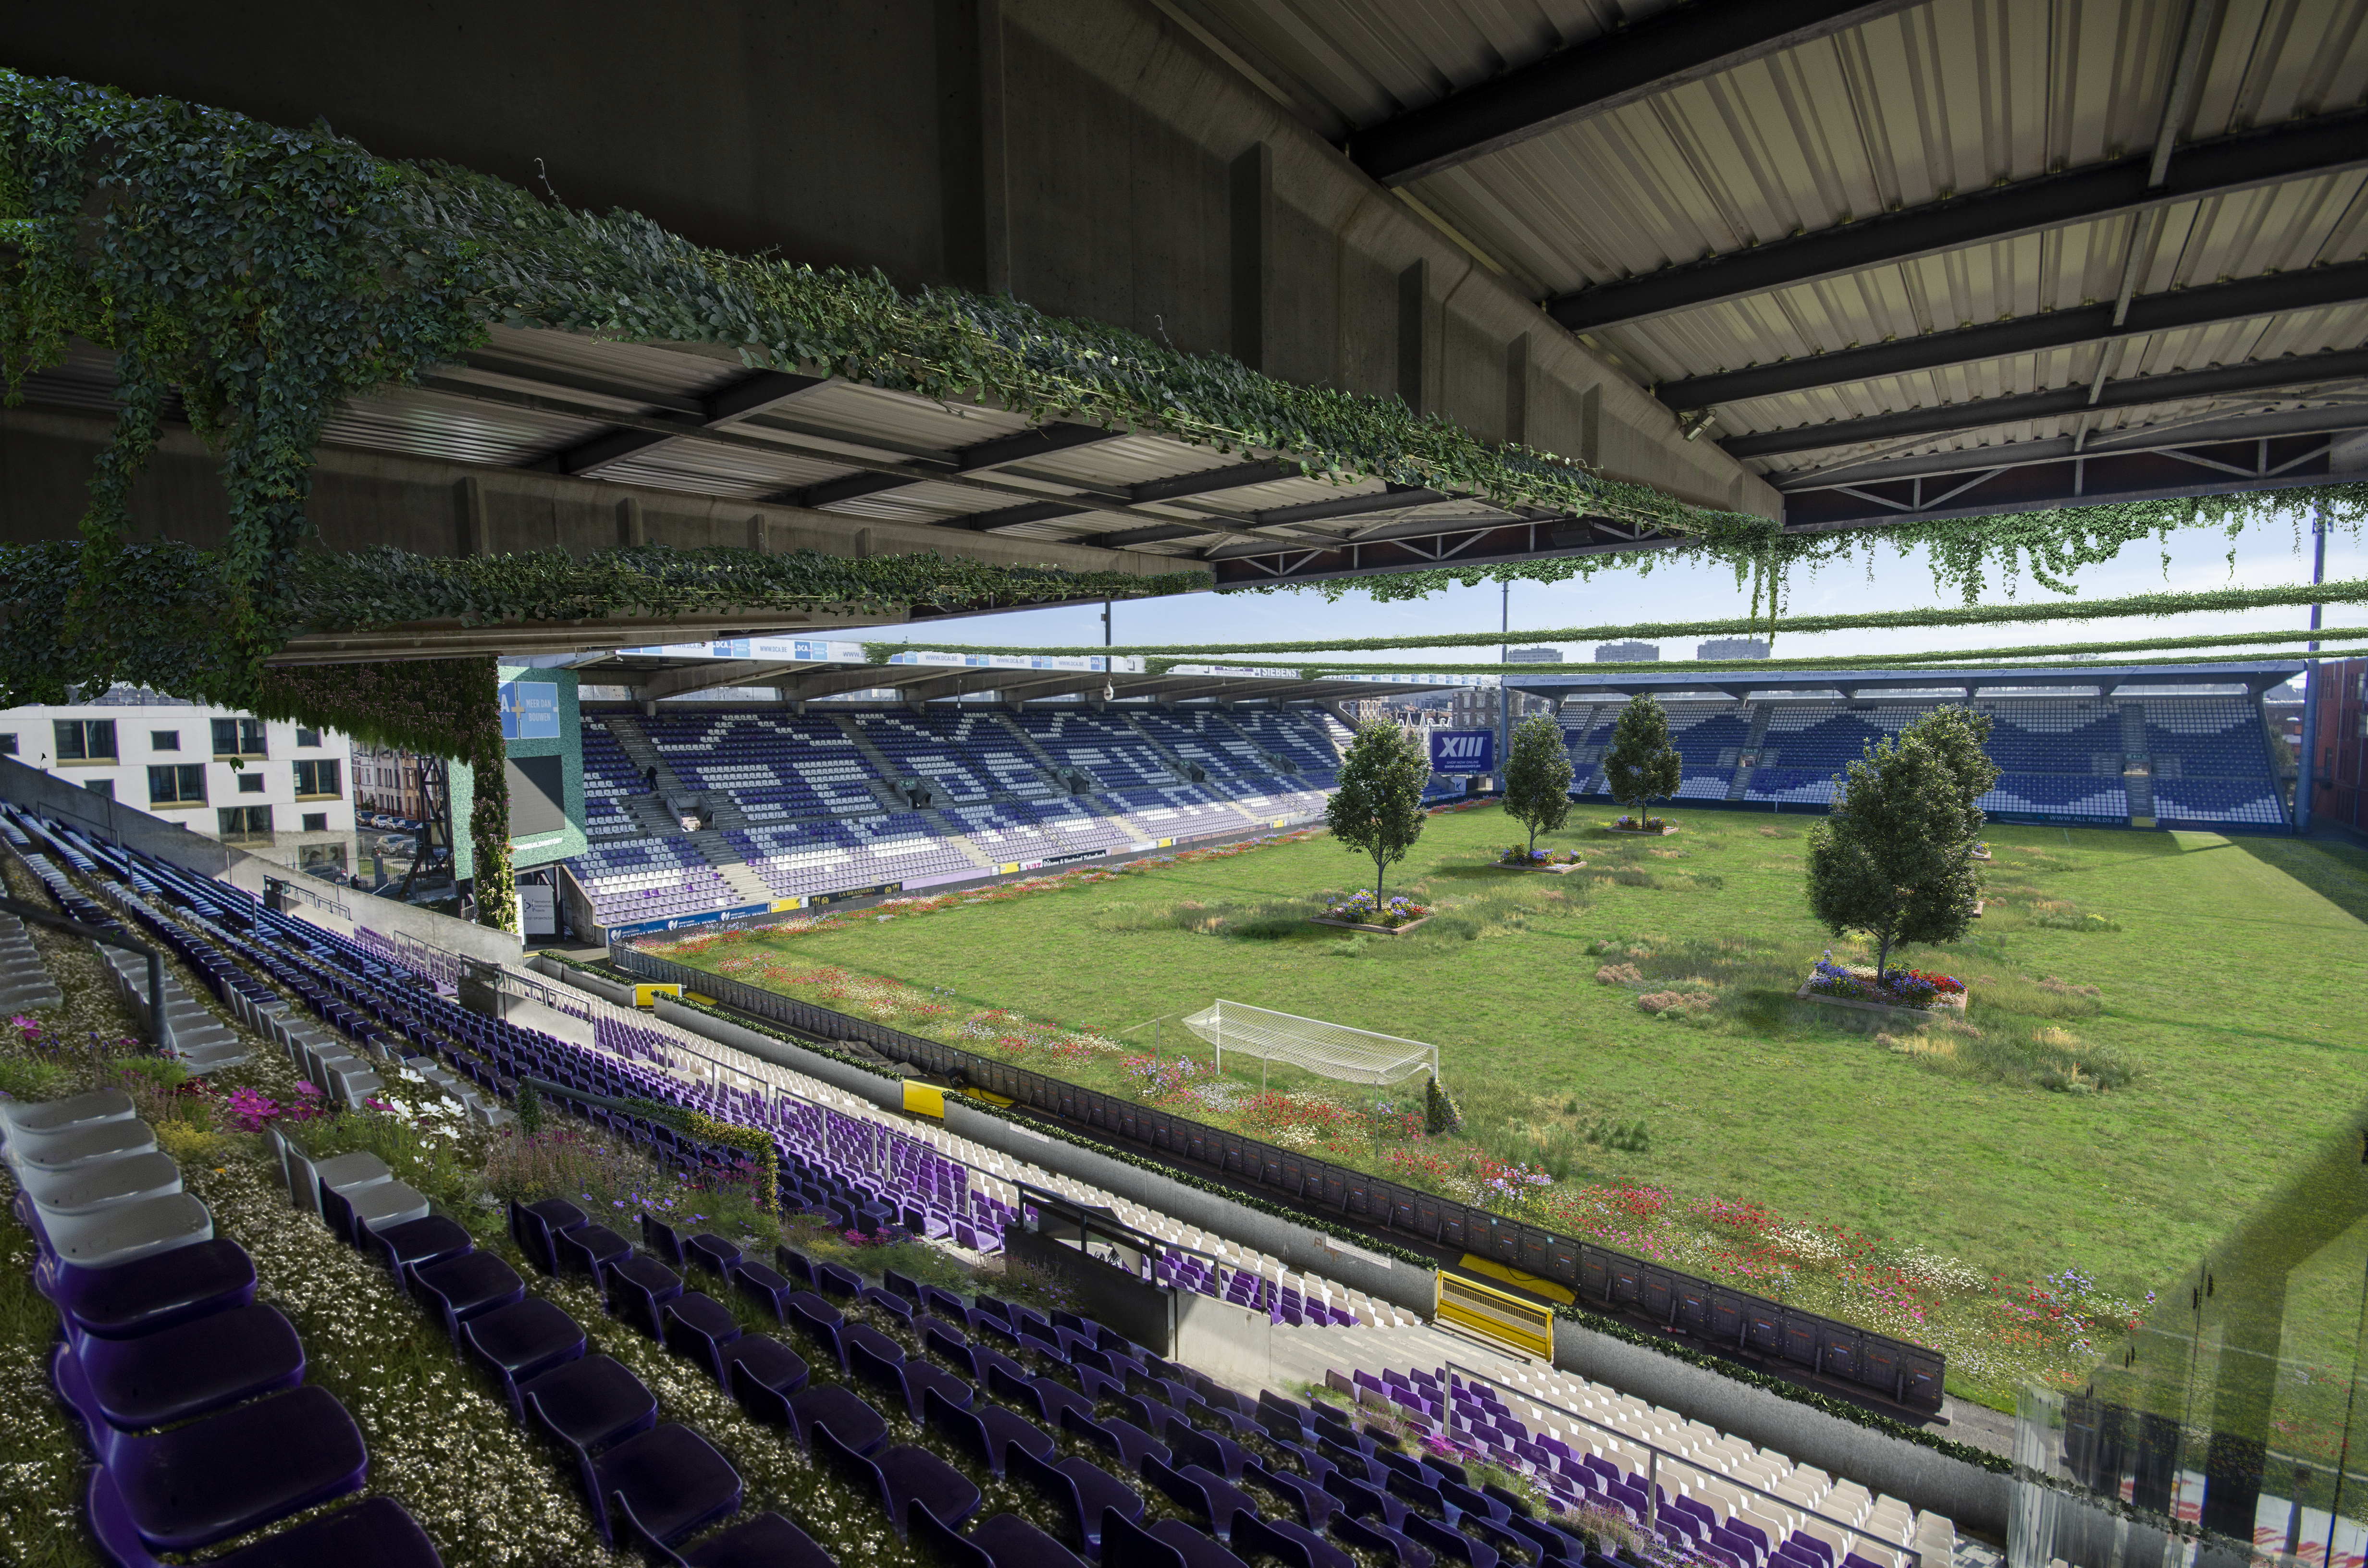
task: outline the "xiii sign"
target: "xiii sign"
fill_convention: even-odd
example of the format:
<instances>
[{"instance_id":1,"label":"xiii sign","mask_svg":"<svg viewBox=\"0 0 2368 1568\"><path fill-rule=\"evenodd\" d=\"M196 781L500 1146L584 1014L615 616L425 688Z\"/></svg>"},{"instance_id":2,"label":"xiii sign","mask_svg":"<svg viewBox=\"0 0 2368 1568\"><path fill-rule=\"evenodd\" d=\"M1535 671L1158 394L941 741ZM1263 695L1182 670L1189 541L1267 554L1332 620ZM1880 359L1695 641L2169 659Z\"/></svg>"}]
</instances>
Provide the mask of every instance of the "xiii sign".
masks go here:
<instances>
[{"instance_id":1,"label":"xiii sign","mask_svg":"<svg viewBox=\"0 0 2368 1568\"><path fill-rule=\"evenodd\" d=\"M1433 729L1429 732L1431 770L1443 774L1484 774L1493 771L1495 732L1488 730L1455 730Z\"/></svg>"}]
</instances>

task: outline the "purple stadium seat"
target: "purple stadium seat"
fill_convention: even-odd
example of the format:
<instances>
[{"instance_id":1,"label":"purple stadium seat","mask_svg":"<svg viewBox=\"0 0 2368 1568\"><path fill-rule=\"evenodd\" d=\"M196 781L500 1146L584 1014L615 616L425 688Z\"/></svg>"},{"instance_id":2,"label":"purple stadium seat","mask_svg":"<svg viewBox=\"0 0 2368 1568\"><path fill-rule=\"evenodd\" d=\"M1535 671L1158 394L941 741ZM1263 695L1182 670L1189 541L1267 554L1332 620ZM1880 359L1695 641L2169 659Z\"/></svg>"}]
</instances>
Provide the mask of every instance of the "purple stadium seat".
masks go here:
<instances>
[{"instance_id":1,"label":"purple stadium seat","mask_svg":"<svg viewBox=\"0 0 2368 1568\"><path fill-rule=\"evenodd\" d=\"M924 1394L925 1423L999 1477L1006 1475L1009 1454L1018 1449L1040 1460L1054 1452L1054 1438L1007 1407L992 1403L958 1407L944 1393L932 1390Z\"/></svg>"},{"instance_id":2,"label":"purple stadium seat","mask_svg":"<svg viewBox=\"0 0 2368 1568\"><path fill-rule=\"evenodd\" d=\"M217 1312L135 1339L109 1340L74 1335L58 1348L53 1362L58 1388L88 1421L133 1432L184 1421L265 1394L300 1385L306 1359L295 1329L280 1312L268 1305L251 1304Z\"/></svg>"},{"instance_id":3,"label":"purple stadium seat","mask_svg":"<svg viewBox=\"0 0 2368 1568\"><path fill-rule=\"evenodd\" d=\"M522 1205L513 1200L507 1210L509 1231L513 1240L546 1274L557 1271L552 1242L555 1235L588 1223L588 1216L577 1205L560 1198Z\"/></svg>"},{"instance_id":4,"label":"purple stadium seat","mask_svg":"<svg viewBox=\"0 0 2368 1568\"><path fill-rule=\"evenodd\" d=\"M473 1241L466 1229L445 1215L435 1215L368 1233L369 1246L399 1279L406 1265L432 1263L472 1250Z\"/></svg>"},{"instance_id":5,"label":"purple stadium seat","mask_svg":"<svg viewBox=\"0 0 2368 1568\"><path fill-rule=\"evenodd\" d=\"M885 1424L875 1409L843 1386L815 1385L803 1389L788 1399L789 1426L801 1446L810 1448L816 1426L827 1424L842 1444L859 1453L869 1454L883 1445L887 1435Z\"/></svg>"},{"instance_id":6,"label":"purple stadium seat","mask_svg":"<svg viewBox=\"0 0 2368 1568\"><path fill-rule=\"evenodd\" d=\"M776 1337L761 1335L746 1335L720 1346L716 1368L721 1384L751 1416L789 1425L786 1400L805 1387L811 1371L806 1361Z\"/></svg>"},{"instance_id":7,"label":"purple stadium seat","mask_svg":"<svg viewBox=\"0 0 2368 1568\"><path fill-rule=\"evenodd\" d=\"M779 1513L768 1511L700 1541L681 1552L654 1536L621 1494L611 1501L618 1513L624 1538L636 1543L647 1560L674 1568L837 1568L835 1559L795 1525Z\"/></svg>"},{"instance_id":8,"label":"purple stadium seat","mask_svg":"<svg viewBox=\"0 0 2368 1568\"><path fill-rule=\"evenodd\" d=\"M1106 1512L1101 1528L1100 1551L1104 1561L1114 1566L1123 1564L1127 1568L1188 1568L1189 1560L1181 1549L1142 1527L1115 1508Z\"/></svg>"},{"instance_id":9,"label":"purple stadium seat","mask_svg":"<svg viewBox=\"0 0 2368 1568\"><path fill-rule=\"evenodd\" d=\"M1169 1421L1163 1435L1179 1463L1201 1465L1223 1475L1228 1482L1239 1482L1250 1456L1246 1449L1227 1438L1194 1429L1180 1419Z\"/></svg>"},{"instance_id":10,"label":"purple stadium seat","mask_svg":"<svg viewBox=\"0 0 2368 1568\"><path fill-rule=\"evenodd\" d=\"M1428 1564L1432 1559L1431 1553L1378 1518L1357 1518L1342 1513L1332 1519L1328 1529L1332 1539L1346 1548L1372 1554L1385 1562L1406 1564Z\"/></svg>"},{"instance_id":11,"label":"purple stadium seat","mask_svg":"<svg viewBox=\"0 0 2368 1568\"><path fill-rule=\"evenodd\" d=\"M861 1277L850 1269L837 1264L821 1263L814 1266L814 1288L825 1296L834 1296L851 1301L860 1297L865 1285Z\"/></svg>"},{"instance_id":12,"label":"purple stadium seat","mask_svg":"<svg viewBox=\"0 0 2368 1568\"><path fill-rule=\"evenodd\" d=\"M664 1328L658 1313L663 1304L680 1296L683 1289L679 1276L655 1260L636 1254L611 1260L602 1273L608 1307L614 1315L636 1327L652 1339L661 1339Z\"/></svg>"},{"instance_id":13,"label":"purple stadium seat","mask_svg":"<svg viewBox=\"0 0 2368 1568\"><path fill-rule=\"evenodd\" d=\"M1266 1554L1276 1558L1289 1568L1356 1568L1355 1560L1345 1551L1295 1522L1247 1517L1236 1519L1235 1545L1246 1555Z\"/></svg>"},{"instance_id":14,"label":"purple stadium seat","mask_svg":"<svg viewBox=\"0 0 2368 1568\"><path fill-rule=\"evenodd\" d=\"M496 1375L514 1411L520 1408L519 1384L586 1354L587 1340L583 1328L561 1308L536 1296L470 1318L461 1324L460 1341L466 1352Z\"/></svg>"},{"instance_id":15,"label":"purple stadium seat","mask_svg":"<svg viewBox=\"0 0 2368 1568\"><path fill-rule=\"evenodd\" d=\"M1061 1427L1102 1448L1118 1460L1121 1468L1130 1472L1138 1471L1145 1456L1155 1456L1166 1463L1171 1451L1133 1423L1118 1417L1098 1422L1090 1415L1065 1406L1058 1416Z\"/></svg>"},{"instance_id":16,"label":"purple stadium seat","mask_svg":"<svg viewBox=\"0 0 2368 1568\"><path fill-rule=\"evenodd\" d=\"M87 1269L44 1260L34 1280L71 1326L98 1337L128 1339L253 1301L256 1282L251 1257L233 1242L218 1237L111 1268Z\"/></svg>"},{"instance_id":17,"label":"purple stadium seat","mask_svg":"<svg viewBox=\"0 0 2368 1568\"><path fill-rule=\"evenodd\" d=\"M210 1559L193 1568L443 1568L433 1544L407 1512L392 1498L376 1497L325 1514L229 1554ZM120 1568L164 1568L143 1540L110 1473L103 1468L93 1471L88 1497L88 1520L101 1551Z\"/></svg>"},{"instance_id":18,"label":"purple stadium seat","mask_svg":"<svg viewBox=\"0 0 2368 1568\"><path fill-rule=\"evenodd\" d=\"M616 1502L620 1496L632 1508L641 1529L652 1540L667 1546L680 1540L699 1528L738 1508L743 1493L742 1481L724 1458L705 1438L686 1426L668 1422L620 1442L599 1456L582 1459L582 1477L603 1544L615 1544Z\"/></svg>"},{"instance_id":19,"label":"purple stadium seat","mask_svg":"<svg viewBox=\"0 0 2368 1568\"><path fill-rule=\"evenodd\" d=\"M814 1428L814 1451L823 1469L853 1489L877 1498L900 1539L907 1537L909 1511L920 1509L949 1527L958 1527L974 1513L982 1498L977 1487L935 1454L912 1445L891 1448L871 1456L860 1453L839 1440L826 1421Z\"/></svg>"},{"instance_id":20,"label":"purple stadium seat","mask_svg":"<svg viewBox=\"0 0 2368 1568\"><path fill-rule=\"evenodd\" d=\"M603 1224L590 1223L552 1233L551 1240L557 1274L585 1274L598 1280L606 1267L611 1263L632 1255L631 1244L626 1238Z\"/></svg>"},{"instance_id":21,"label":"purple stadium seat","mask_svg":"<svg viewBox=\"0 0 2368 1568\"><path fill-rule=\"evenodd\" d=\"M527 1418L563 1444L588 1453L655 1426L657 1412L655 1396L622 1363L604 1355L593 1355L568 1361L520 1385L518 1396Z\"/></svg>"},{"instance_id":22,"label":"purple stadium seat","mask_svg":"<svg viewBox=\"0 0 2368 1568\"><path fill-rule=\"evenodd\" d=\"M1435 1559L1466 1562L1473 1568L1497 1568L1498 1555L1494 1549L1451 1527L1429 1520L1417 1514L1408 1513L1401 1528L1407 1537L1430 1551Z\"/></svg>"},{"instance_id":23,"label":"purple stadium seat","mask_svg":"<svg viewBox=\"0 0 2368 1568\"><path fill-rule=\"evenodd\" d=\"M524 1282L510 1266L491 1253L472 1252L415 1267L409 1270L413 1295L441 1319L448 1334L457 1337L460 1324L472 1316L524 1300Z\"/></svg>"},{"instance_id":24,"label":"purple stadium seat","mask_svg":"<svg viewBox=\"0 0 2368 1568\"><path fill-rule=\"evenodd\" d=\"M1245 1469L1246 1476L1258 1482L1269 1492L1285 1499L1299 1516L1300 1523L1320 1533L1339 1506L1317 1483L1286 1470L1269 1469L1254 1459Z\"/></svg>"},{"instance_id":25,"label":"purple stadium seat","mask_svg":"<svg viewBox=\"0 0 2368 1568\"><path fill-rule=\"evenodd\" d=\"M727 1275L732 1267L743 1261L743 1249L721 1236L704 1233L692 1236L684 1245L685 1258L691 1266L703 1267L719 1275Z\"/></svg>"},{"instance_id":26,"label":"purple stadium seat","mask_svg":"<svg viewBox=\"0 0 2368 1568\"><path fill-rule=\"evenodd\" d=\"M301 1387L211 1415L161 1434L139 1437L109 1433L101 1458L120 1491L126 1518L151 1550L186 1552L269 1524L304 1508L361 1487L367 1471L367 1457L359 1430L334 1396L319 1387Z\"/></svg>"},{"instance_id":27,"label":"purple stadium seat","mask_svg":"<svg viewBox=\"0 0 2368 1568\"><path fill-rule=\"evenodd\" d=\"M671 1226L651 1214L644 1212L639 1216L643 1245L663 1261L677 1268L683 1267L686 1261L684 1244Z\"/></svg>"},{"instance_id":28,"label":"purple stadium seat","mask_svg":"<svg viewBox=\"0 0 2368 1568\"><path fill-rule=\"evenodd\" d=\"M786 1323L786 1302L800 1288L776 1270L757 1262L745 1259L728 1270L728 1277L735 1290L747 1299L764 1305L779 1322Z\"/></svg>"},{"instance_id":29,"label":"purple stadium seat","mask_svg":"<svg viewBox=\"0 0 2368 1568\"><path fill-rule=\"evenodd\" d=\"M1070 1458L1053 1464L1015 1445L1008 1450L1008 1471L1011 1478L1034 1489L1063 1512L1088 1558L1099 1558L1105 1514L1115 1512L1131 1521L1140 1521L1145 1509L1143 1498L1116 1477L1082 1459Z\"/></svg>"},{"instance_id":30,"label":"purple stadium seat","mask_svg":"<svg viewBox=\"0 0 2368 1568\"><path fill-rule=\"evenodd\" d=\"M725 1305L702 1292L688 1290L659 1307L663 1341L668 1349L701 1364L721 1386L725 1376L721 1358L723 1349L742 1335L738 1321Z\"/></svg>"}]
</instances>

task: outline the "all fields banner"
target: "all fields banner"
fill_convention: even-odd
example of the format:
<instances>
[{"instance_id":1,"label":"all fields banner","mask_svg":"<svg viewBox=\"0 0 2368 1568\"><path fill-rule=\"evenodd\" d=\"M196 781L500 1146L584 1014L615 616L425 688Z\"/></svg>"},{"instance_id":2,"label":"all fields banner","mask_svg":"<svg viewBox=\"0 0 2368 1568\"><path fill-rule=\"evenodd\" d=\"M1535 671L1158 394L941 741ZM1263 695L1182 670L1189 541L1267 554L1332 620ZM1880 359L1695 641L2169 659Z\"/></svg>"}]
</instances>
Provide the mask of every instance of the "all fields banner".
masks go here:
<instances>
[{"instance_id":1,"label":"all fields banner","mask_svg":"<svg viewBox=\"0 0 2368 1568\"><path fill-rule=\"evenodd\" d=\"M1433 772L1444 774L1482 774L1493 772L1495 733L1490 730L1454 730L1434 729L1429 731L1430 762Z\"/></svg>"}]
</instances>

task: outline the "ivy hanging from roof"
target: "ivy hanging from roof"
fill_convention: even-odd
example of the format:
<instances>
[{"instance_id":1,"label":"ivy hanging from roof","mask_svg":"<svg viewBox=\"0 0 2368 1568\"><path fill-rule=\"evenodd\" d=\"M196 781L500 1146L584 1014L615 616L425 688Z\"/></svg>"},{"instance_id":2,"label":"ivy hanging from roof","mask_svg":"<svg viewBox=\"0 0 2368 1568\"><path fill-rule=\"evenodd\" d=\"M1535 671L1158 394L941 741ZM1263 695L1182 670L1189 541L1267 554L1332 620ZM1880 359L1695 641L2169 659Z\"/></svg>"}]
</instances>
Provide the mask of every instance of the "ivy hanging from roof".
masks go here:
<instances>
[{"instance_id":1,"label":"ivy hanging from roof","mask_svg":"<svg viewBox=\"0 0 2368 1568\"><path fill-rule=\"evenodd\" d=\"M1629 567L1648 575L1658 562L1723 561L1736 567L1737 585L1752 586L1754 620L1735 629L1771 635L1790 574L1889 547L1904 557L1924 550L1936 585L1973 604L1997 582L2011 594L2022 574L2056 594L2076 593L2070 579L2081 568L2112 560L2131 545L2195 528L2219 528L2233 543L2245 529L2283 518L2299 532L2299 519L2318 512L2329 529L2357 537L2368 516L2368 483L2349 482L2216 494L2160 498L1972 517L1909 519L1847 532L1787 535L1770 519L1724 515L1697 519L1676 544L1658 550L1350 575L1300 585L1284 582L1236 585L1258 593L1311 587L1330 601L1360 591L1383 603L1422 598L1457 585L1518 582L1550 583L1589 578L1600 572Z\"/></svg>"},{"instance_id":2,"label":"ivy hanging from roof","mask_svg":"<svg viewBox=\"0 0 2368 1568\"><path fill-rule=\"evenodd\" d=\"M231 518L228 542L189 590L219 597L234 654L253 665L274 648L279 586L306 537L312 454L338 401L420 373L484 342L495 323L635 341L725 344L749 367L824 371L939 400L994 403L1019 414L1156 430L1224 451L1257 449L1300 460L1312 474L1470 491L1508 505L1589 511L1684 530L1714 516L1639 485L1602 483L1581 465L1542 452L1492 448L1443 418L1416 415L1395 400L1274 381L1219 355L1185 355L1110 326L1050 317L1019 302L939 289L904 294L884 278L710 250L627 211L596 214L547 203L509 184L450 165L385 161L323 129L291 131L227 111L0 70L0 354L10 392L82 337L117 354L120 413L91 482L84 571L92 595L122 564L132 487L175 396L219 459ZM99 611L88 594L69 605L69 631Z\"/></svg>"},{"instance_id":3,"label":"ivy hanging from roof","mask_svg":"<svg viewBox=\"0 0 2368 1568\"><path fill-rule=\"evenodd\" d=\"M1493 646L1507 642L1550 643L1730 635L1765 629L1758 619L1733 619L1630 623L1526 630L1261 642L1235 642L1108 646L1100 644L1026 648L930 642L864 642L867 657L880 664L900 652L928 651L983 654L1109 654L1146 657L1167 665L1190 661L1235 663L1238 655L1309 653L1318 655L1393 650ZM2328 584L2160 592L2088 601L2048 601L1804 616L1786 620L1785 628L1800 633L2143 618L2306 605L2368 603L2368 579L2347 579Z\"/></svg>"},{"instance_id":4,"label":"ivy hanging from roof","mask_svg":"<svg viewBox=\"0 0 2368 1568\"><path fill-rule=\"evenodd\" d=\"M806 551L768 555L742 550L639 546L575 558L559 551L460 558L421 556L384 546L345 553L308 549L289 558L255 623L265 644L275 649L305 633L355 633L422 623L475 627L778 612L890 615L918 605L971 610L1082 598L1135 598L1205 588L1207 573L1192 568L1158 577L1008 566L927 555L841 558ZM0 705L65 702L68 691L121 681L240 708L254 705L262 677L220 613L211 555L177 541L113 545L104 581L93 588L85 567L89 543L0 546ZM427 749L459 756L449 737Z\"/></svg>"}]
</instances>

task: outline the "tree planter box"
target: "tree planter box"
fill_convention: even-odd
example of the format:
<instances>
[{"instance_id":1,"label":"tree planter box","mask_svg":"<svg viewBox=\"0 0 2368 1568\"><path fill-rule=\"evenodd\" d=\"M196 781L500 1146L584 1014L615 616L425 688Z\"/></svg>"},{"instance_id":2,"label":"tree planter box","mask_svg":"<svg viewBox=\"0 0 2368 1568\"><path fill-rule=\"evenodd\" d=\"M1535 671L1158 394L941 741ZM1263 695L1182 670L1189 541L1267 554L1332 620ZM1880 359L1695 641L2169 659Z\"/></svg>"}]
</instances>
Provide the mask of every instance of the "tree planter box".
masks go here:
<instances>
[{"instance_id":1,"label":"tree planter box","mask_svg":"<svg viewBox=\"0 0 2368 1568\"><path fill-rule=\"evenodd\" d=\"M1427 915L1403 926L1395 927L1336 920L1321 917L1311 917L1311 923L1318 926L1358 932L1394 936L1412 931L1433 917Z\"/></svg>"},{"instance_id":2,"label":"tree planter box","mask_svg":"<svg viewBox=\"0 0 2368 1568\"><path fill-rule=\"evenodd\" d=\"M1971 858L1976 861L1987 862L1992 861L1994 858L1990 851L1984 849L1977 849L1972 852Z\"/></svg>"},{"instance_id":3,"label":"tree planter box","mask_svg":"<svg viewBox=\"0 0 2368 1568\"><path fill-rule=\"evenodd\" d=\"M1543 872L1560 875L1567 874L1584 868L1588 862L1581 860L1566 864L1511 865L1501 862L1490 863L1497 869L1517 872Z\"/></svg>"},{"instance_id":4,"label":"tree planter box","mask_svg":"<svg viewBox=\"0 0 2368 1568\"><path fill-rule=\"evenodd\" d=\"M1837 997L1813 992L1805 982L1796 993L1796 999L1825 1006L1876 1016L1884 1019L1930 1025L1944 1013L1963 1014L1962 999L1955 1005L1927 1009Z\"/></svg>"},{"instance_id":5,"label":"tree planter box","mask_svg":"<svg viewBox=\"0 0 2368 1568\"><path fill-rule=\"evenodd\" d=\"M1605 824L1605 831L1615 835L1643 836L1660 836L1673 835L1679 830L1678 824L1665 824L1658 827L1642 828L1623 827L1611 824Z\"/></svg>"}]
</instances>

